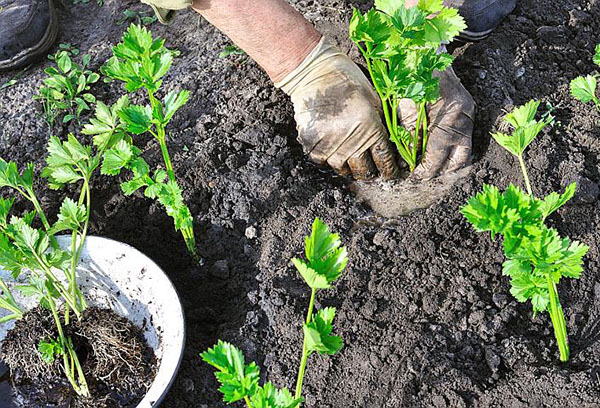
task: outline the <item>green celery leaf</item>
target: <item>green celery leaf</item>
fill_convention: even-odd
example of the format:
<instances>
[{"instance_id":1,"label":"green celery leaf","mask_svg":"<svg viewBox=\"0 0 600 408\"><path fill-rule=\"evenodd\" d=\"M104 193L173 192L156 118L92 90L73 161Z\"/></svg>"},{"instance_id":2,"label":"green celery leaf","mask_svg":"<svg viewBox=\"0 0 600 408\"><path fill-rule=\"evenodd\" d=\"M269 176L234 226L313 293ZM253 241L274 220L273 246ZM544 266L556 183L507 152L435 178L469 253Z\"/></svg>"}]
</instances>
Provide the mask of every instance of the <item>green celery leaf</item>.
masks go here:
<instances>
[{"instance_id":1,"label":"green celery leaf","mask_svg":"<svg viewBox=\"0 0 600 408\"><path fill-rule=\"evenodd\" d=\"M72 231L78 231L82 226L86 218L86 207L83 205L79 205L73 200L69 198L65 198L60 208L57 222L52 227L50 233L55 234L59 232L67 230Z\"/></svg>"},{"instance_id":2,"label":"green celery leaf","mask_svg":"<svg viewBox=\"0 0 600 408\"><path fill-rule=\"evenodd\" d=\"M318 311L313 317L312 321L308 324L304 324L303 328L306 346L309 353L318 352L321 354L336 354L343 347L343 340L338 336L332 336L331 333L333 329L333 320L335 316L336 309L332 307L328 307Z\"/></svg>"},{"instance_id":3,"label":"green celery leaf","mask_svg":"<svg viewBox=\"0 0 600 408\"><path fill-rule=\"evenodd\" d=\"M130 144L123 140L121 140L105 152L103 163L102 161L101 173L105 175L116 175L120 173L121 169L127 166L134 155Z\"/></svg>"},{"instance_id":4,"label":"green celery leaf","mask_svg":"<svg viewBox=\"0 0 600 408\"><path fill-rule=\"evenodd\" d=\"M596 93L597 85L597 81L596 76L592 75L588 75L584 77L583 76L575 78L571 81L570 86L571 92L574 98L584 103L597 100Z\"/></svg>"},{"instance_id":5,"label":"green celery leaf","mask_svg":"<svg viewBox=\"0 0 600 408\"><path fill-rule=\"evenodd\" d=\"M148 106L129 105L120 110L118 114L125 124L128 131L137 135L142 134L150 130L152 126L152 109Z\"/></svg>"},{"instance_id":6,"label":"green celery leaf","mask_svg":"<svg viewBox=\"0 0 600 408\"><path fill-rule=\"evenodd\" d=\"M600 44L597 44L595 48L595 54L593 58L593 62L597 65L600 66Z\"/></svg>"},{"instance_id":7,"label":"green celery leaf","mask_svg":"<svg viewBox=\"0 0 600 408\"><path fill-rule=\"evenodd\" d=\"M574 196L576 188L576 184L577 183L573 182L566 188L564 193L560 194L553 192L547 196L543 199L541 209L544 219L564 205Z\"/></svg>"},{"instance_id":8,"label":"green celery leaf","mask_svg":"<svg viewBox=\"0 0 600 408\"><path fill-rule=\"evenodd\" d=\"M288 389L284 388L280 390L275 387L271 382L267 382L264 386L258 388L257 392L251 397L251 403L253 408L296 408L303 402L303 398L295 399L294 398Z\"/></svg>"},{"instance_id":9,"label":"green celery leaf","mask_svg":"<svg viewBox=\"0 0 600 408\"><path fill-rule=\"evenodd\" d=\"M212 348L201 354L203 360L218 370L215 374L216 378L222 384L219 390L224 396L224 401L230 403L242 400L246 397L252 397L257 391L259 387L259 370L255 363L245 364L245 359L241 350L230 344L219 340L217 344Z\"/></svg>"}]
</instances>

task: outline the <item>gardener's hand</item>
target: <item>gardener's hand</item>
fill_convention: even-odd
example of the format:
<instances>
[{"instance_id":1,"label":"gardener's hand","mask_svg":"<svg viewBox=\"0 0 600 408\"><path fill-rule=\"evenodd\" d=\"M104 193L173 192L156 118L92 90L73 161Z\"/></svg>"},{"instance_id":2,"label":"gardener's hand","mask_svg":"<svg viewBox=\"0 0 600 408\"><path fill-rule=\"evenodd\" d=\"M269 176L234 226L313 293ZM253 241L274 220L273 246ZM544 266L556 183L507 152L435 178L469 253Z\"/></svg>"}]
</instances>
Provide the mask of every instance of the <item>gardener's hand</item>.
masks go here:
<instances>
[{"instance_id":1,"label":"gardener's hand","mask_svg":"<svg viewBox=\"0 0 600 408\"><path fill-rule=\"evenodd\" d=\"M475 103L471 95L463 86L451 67L445 71L436 74L440 79L440 97L437 102L428 107L428 143L424 159L411 176L415 180L427 180L444 173L457 170L469 164L471 159L472 136L475 107ZM416 124L417 113L414 103L409 100L403 100L398 113L401 123L408 129L413 131Z\"/></svg>"},{"instance_id":2,"label":"gardener's hand","mask_svg":"<svg viewBox=\"0 0 600 408\"><path fill-rule=\"evenodd\" d=\"M383 178L392 179L398 174L394 151L381 120L381 102L362 71L341 51L323 39L304 61L304 62L283 80L275 85L290 95L294 107L299 141L310 158L317 163L327 164L342 174L352 174L358 179L373 177L379 172Z\"/></svg>"}]
</instances>

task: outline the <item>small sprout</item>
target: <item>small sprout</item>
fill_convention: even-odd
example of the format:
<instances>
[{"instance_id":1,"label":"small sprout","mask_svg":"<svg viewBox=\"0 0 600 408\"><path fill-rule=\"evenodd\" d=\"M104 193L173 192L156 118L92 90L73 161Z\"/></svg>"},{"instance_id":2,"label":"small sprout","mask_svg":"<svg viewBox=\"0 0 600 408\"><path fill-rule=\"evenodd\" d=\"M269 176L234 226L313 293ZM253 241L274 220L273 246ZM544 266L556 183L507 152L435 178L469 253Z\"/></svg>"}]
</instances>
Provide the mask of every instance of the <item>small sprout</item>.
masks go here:
<instances>
[{"instance_id":1,"label":"small sprout","mask_svg":"<svg viewBox=\"0 0 600 408\"><path fill-rule=\"evenodd\" d=\"M157 17L149 11L142 11L127 9L123 13L123 17L117 21L117 25L122 25L128 22L132 23L146 26L151 24L157 21Z\"/></svg>"},{"instance_id":2,"label":"small sprout","mask_svg":"<svg viewBox=\"0 0 600 408\"><path fill-rule=\"evenodd\" d=\"M588 247L576 241L571 242L568 238L562 238L554 228L547 227L544 222L548 216L566 204L575 195L576 183L571 183L562 194L554 192L543 199L535 198L523 159L523 152L531 142L549 122L534 119L540 102L531 101L507 115L505 119L514 129L512 134L496 133L492 135L499 144L518 158L526 185L527 193L511 183L503 193L495 186L487 185L461 209L462 213L478 232L490 232L493 239L497 235L504 236L503 249L507 259L503 265L503 275L510 277L511 293L519 302L531 301L534 315L548 310L552 322L562 362L567 361L569 357L569 351L565 319L558 295L557 287L562 277L578 279L583 271L583 256L588 252Z\"/></svg>"},{"instance_id":3,"label":"small sprout","mask_svg":"<svg viewBox=\"0 0 600 408\"><path fill-rule=\"evenodd\" d=\"M237 46L233 44L232 44L225 46L223 50L219 53L219 58L222 59L226 58L233 55L246 55L246 54L242 49Z\"/></svg>"}]
</instances>

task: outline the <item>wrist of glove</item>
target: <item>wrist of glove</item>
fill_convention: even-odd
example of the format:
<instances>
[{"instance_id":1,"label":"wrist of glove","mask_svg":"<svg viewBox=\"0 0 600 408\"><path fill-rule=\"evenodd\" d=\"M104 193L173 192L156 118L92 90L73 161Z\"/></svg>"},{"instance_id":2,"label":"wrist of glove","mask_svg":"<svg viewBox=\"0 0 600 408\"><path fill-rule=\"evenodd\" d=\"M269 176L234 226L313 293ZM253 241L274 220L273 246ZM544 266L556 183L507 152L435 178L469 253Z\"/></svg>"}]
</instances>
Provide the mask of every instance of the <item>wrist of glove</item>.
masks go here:
<instances>
[{"instance_id":1,"label":"wrist of glove","mask_svg":"<svg viewBox=\"0 0 600 408\"><path fill-rule=\"evenodd\" d=\"M296 69L275 85L290 96L294 109L299 141L305 152L314 161L321 164L327 164L342 174L351 174L360 179L369 178L379 173L385 178L395 178L398 173L395 154L381 119L381 102L367 79L357 65L352 62L348 56L323 38L315 48Z\"/></svg>"},{"instance_id":2,"label":"wrist of glove","mask_svg":"<svg viewBox=\"0 0 600 408\"><path fill-rule=\"evenodd\" d=\"M186 9L192 5L192 0L141 0L141 2L148 5L152 8L156 15L159 21L163 24L167 24L171 21L174 16L176 11Z\"/></svg>"}]
</instances>

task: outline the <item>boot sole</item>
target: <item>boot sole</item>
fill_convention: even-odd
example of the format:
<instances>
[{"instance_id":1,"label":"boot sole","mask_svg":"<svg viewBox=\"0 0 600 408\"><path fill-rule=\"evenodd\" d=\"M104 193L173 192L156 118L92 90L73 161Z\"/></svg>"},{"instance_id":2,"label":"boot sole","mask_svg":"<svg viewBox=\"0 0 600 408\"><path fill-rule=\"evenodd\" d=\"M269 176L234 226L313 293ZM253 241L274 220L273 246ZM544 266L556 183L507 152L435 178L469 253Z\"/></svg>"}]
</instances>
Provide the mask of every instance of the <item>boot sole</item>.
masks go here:
<instances>
[{"instance_id":1,"label":"boot sole","mask_svg":"<svg viewBox=\"0 0 600 408\"><path fill-rule=\"evenodd\" d=\"M6 60L0 61L0 71L10 70L23 67L32 63L40 57L45 55L55 42L58 36L58 19L55 7L51 4L50 11L50 21L45 33L39 43L34 46L22 51L10 59Z\"/></svg>"},{"instance_id":2,"label":"boot sole","mask_svg":"<svg viewBox=\"0 0 600 408\"><path fill-rule=\"evenodd\" d=\"M477 32L466 30L461 32L456 38L458 40L464 42L475 42L483 40L487 38L496 28L493 28L485 31Z\"/></svg>"}]
</instances>

